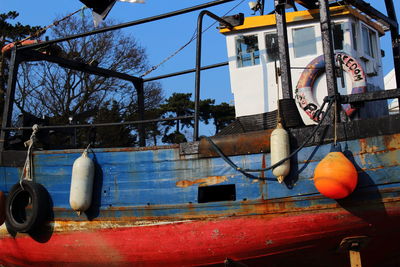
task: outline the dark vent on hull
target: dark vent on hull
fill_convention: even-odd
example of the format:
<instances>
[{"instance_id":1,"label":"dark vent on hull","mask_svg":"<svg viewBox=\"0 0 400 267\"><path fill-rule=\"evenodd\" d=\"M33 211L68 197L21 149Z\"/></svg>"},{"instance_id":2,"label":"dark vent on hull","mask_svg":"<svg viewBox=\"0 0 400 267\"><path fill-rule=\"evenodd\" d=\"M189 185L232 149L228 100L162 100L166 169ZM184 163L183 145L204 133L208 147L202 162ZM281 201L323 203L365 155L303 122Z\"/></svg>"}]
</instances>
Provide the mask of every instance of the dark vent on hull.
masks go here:
<instances>
[{"instance_id":1,"label":"dark vent on hull","mask_svg":"<svg viewBox=\"0 0 400 267\"><path fill-rule=\"evenodd\" d=\"M236 200L236 189L234 184L230 184L228 185L220 185L212 186L198 187L198 203L216 202L221 201L232 201Z\"/></svg>"}]
</instances>

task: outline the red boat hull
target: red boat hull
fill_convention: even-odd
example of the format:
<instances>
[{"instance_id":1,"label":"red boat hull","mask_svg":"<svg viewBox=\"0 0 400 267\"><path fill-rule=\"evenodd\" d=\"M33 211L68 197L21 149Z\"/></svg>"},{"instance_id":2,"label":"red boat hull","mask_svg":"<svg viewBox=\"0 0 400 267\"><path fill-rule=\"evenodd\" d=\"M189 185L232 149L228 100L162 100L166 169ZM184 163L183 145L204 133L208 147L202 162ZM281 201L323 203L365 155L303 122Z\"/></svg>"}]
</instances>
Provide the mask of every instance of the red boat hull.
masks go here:
<instances>
[{"instance_id":1,"label":"red boat hull","mask_svg":"<svg viewBox=\"0 0 400 267\"><path fill-rule=\"evenodd\" d=\"M258 266L262 263L272 266L345 266L349 263L347 253L338 251L339 245L342 239L349 236L364 235L370 237L370 243L362 254L363 266L385 266L385 261L396 261L400 245L400 226L400 214L398 202L385 203L385 215L379 210L362 212L357 215L343 209L328 210L324 212L296 213L275 215L253 216L235 216L226 218L190 221L158 223L144 226L129 226L121 222L57 222L48 240L41 240L32 236L19 234L14 239L2 231L0 237L1 258L0 263L6 266L111 266L188 266L221 264L227 258L239 261L251 266Z\"/></svg>"}]
</instances>

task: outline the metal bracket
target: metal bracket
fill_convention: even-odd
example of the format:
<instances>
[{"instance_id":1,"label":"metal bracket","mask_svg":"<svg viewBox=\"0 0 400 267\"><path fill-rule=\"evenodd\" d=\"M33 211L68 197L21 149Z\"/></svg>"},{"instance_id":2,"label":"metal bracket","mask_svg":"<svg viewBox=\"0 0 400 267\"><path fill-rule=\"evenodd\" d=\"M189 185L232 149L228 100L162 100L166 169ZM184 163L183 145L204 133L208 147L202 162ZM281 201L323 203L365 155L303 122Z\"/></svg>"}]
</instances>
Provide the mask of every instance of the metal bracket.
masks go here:
<instances>
[{"instance_id":1,"label":"metal bracket","mask_svg":"<svg viewBox=\"0 0 400 267\"><path fill-rule=\"evenodd\" d=\"M370 240L370 238L366 236L355 236L351 237L348 237L343 239L340 244L340 250L342 251L346 250L346 251L350 250L359 251L367 246Z\"/></svg>"},{"instance_id":2,"label":"metal bracket","mask_svg":"<svg viewBox=\"0 0 400 267\"><path fill-rule=\"evenodd\" d=\"M232 26L234 27L238 26L243 25L244 21L244 15L243 13L239 13L234 15L229 16L225 16L221 18ZM220 22L219 28L221 29L228 28L228 26L227 25Z\"/></svg>"},{"instance_id":3,"label":"metal bracket","mask_svg":"<svg viewBox=\"0 0 400 267\"><path fill-rule=\"evenodd\" d=\"M361 259L360 250L361 250L367 246L370 240L370 238L366 236L356 236L352 237L348 237L343 239L340 244L340 250L345 250L349 252L351 267L361 267Z\"/></svg>"}]
</instances>

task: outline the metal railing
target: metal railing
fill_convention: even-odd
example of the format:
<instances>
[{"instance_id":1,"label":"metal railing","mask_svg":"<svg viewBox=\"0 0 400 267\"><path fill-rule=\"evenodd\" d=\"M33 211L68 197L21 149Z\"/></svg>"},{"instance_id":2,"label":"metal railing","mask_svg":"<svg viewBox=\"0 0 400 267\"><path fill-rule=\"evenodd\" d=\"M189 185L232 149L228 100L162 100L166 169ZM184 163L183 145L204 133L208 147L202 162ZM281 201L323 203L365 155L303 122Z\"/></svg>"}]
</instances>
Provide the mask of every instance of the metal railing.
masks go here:
<instances>
[{"instance_id":1,"label":"metal railing","mask_svg":"<svg viewBox=\"0 0 400 267\"><path fill-rule=\"evenodd\" d=\"M226 3L235 0L219 0L147 18L108 27L80 34L73 35L32 45L20 47L14 47L11 52L9 76L1 130L0 139L0 151L4 150L9 131L24 130L30 130L32 127L11 127L11 118L13 110L13 106L18 69L19 65L23 62L40 60L55 63L62 67L84 72L105 77L113 77L132 82L137 92L138 98L138 106L139 120L114 123L80 124L68 125L41 126L42 129L83 128L102 127L122 125L138 125L139 145L144 147L146 143L144 124L149 123L187 119L194 119L195 123L194 140L197 140L198 136L200 89L199 84L200 71L225 66L229 64L227 62L219 63L203 67L200 66L201 46L201 22L199 22L198 38L196 57L196 68L145 79L127 74L106 69L80 62L56 56L38 52L36 49L58 43L74 39L133 26L163 19L195 11L209 7ZM152 119L145 121L144 92L143 83L185 74L196 72L195 105L194 115L181 117ZM199 20L206 14L228 27L233 27L221 18L207 11L202 11L199 16Z\"/></svg>"}]
</instances>

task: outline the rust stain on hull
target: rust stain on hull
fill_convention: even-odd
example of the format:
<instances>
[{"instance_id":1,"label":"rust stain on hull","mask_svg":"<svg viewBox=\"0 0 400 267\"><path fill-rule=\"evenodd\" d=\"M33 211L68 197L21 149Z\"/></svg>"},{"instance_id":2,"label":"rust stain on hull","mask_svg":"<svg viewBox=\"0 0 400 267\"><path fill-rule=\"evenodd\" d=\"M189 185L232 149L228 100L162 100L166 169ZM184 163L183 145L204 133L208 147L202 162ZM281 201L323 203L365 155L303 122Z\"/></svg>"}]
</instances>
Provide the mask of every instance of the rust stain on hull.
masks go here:
<instances>
[{"instance_id":1,"label":"rust stain on hull","mask_svg":"<svg viewBox=\"0 0 400 267\"><path fill-rule=\"evenodd\" d=\"M212 139L215 144L219 147L224 154L228 156L237 155L241 155L259 153L266 153L270 152L270 136L273 129L269 129L264 131L232 135L228 135L219 137L213 137ZM218 155L214 150L207 140L201 139L199 146L199 157L213 157Z\"/></svg>"},{"instance_id":2,"label":"rust stain on hull","mask_svg":"<svg viewBox=\"0 0 400 267\"><path fill-rule=\"evenodd\" d=\"M385 146L386 146L388 150L396 150L400 148L400 136L398 135L387 135L389 136L384 136L384 140Z\"/></svg>"},{"instance_id":3,"label":"rust stain on hull","mask_svg":"<svg viewBox=\"0 0 400 267\"><path fill-rule=\"evenodd\" d=\"M96 152L128 152L147 151L151 151L173 149L179 149L179 144L174 144L170 145L155 146L141 147L133 147L111 148L98 148L92 149ZM65 149L61 151L59 150L45 150L37 151L37 150L33 152L34 155L49 154L68 154L81 153L85 150L83 149ZM63 155L59 156L63 158Z\"/></svg>"},{"instance_id":4,"label":"rust stain on hull","mask_svg":"<svg viewBox=\"0 0 400 267\"><path fill-rule=\"evenodd\" d=\"M397 153L389 153L394 152L400 148L400 135L391 135L389 136L383 136L383 148L378 146L369 144L366 139L359 139L360 147L359 157L362 164L366 165L369 163L367 159L367 155L378 155L382 154L385 159L385 161L389 162L393 166L398 166L398 158Z\"/></svg>"},{"instance_id":5,"label":"rust stain on hull","mask_svg":"<svg viewBox=\"0 0 400 267\"><path fill-rule=\"evenodd\" d=\"M178 181L176 184L177 187L184 188L198 184L198 186L207 186L219 184L224 182L228 180L229 179L225 176L209 176L211 177L197 179L192 181L190 180L186 180Z\"/></svg>"}]
</instances>

